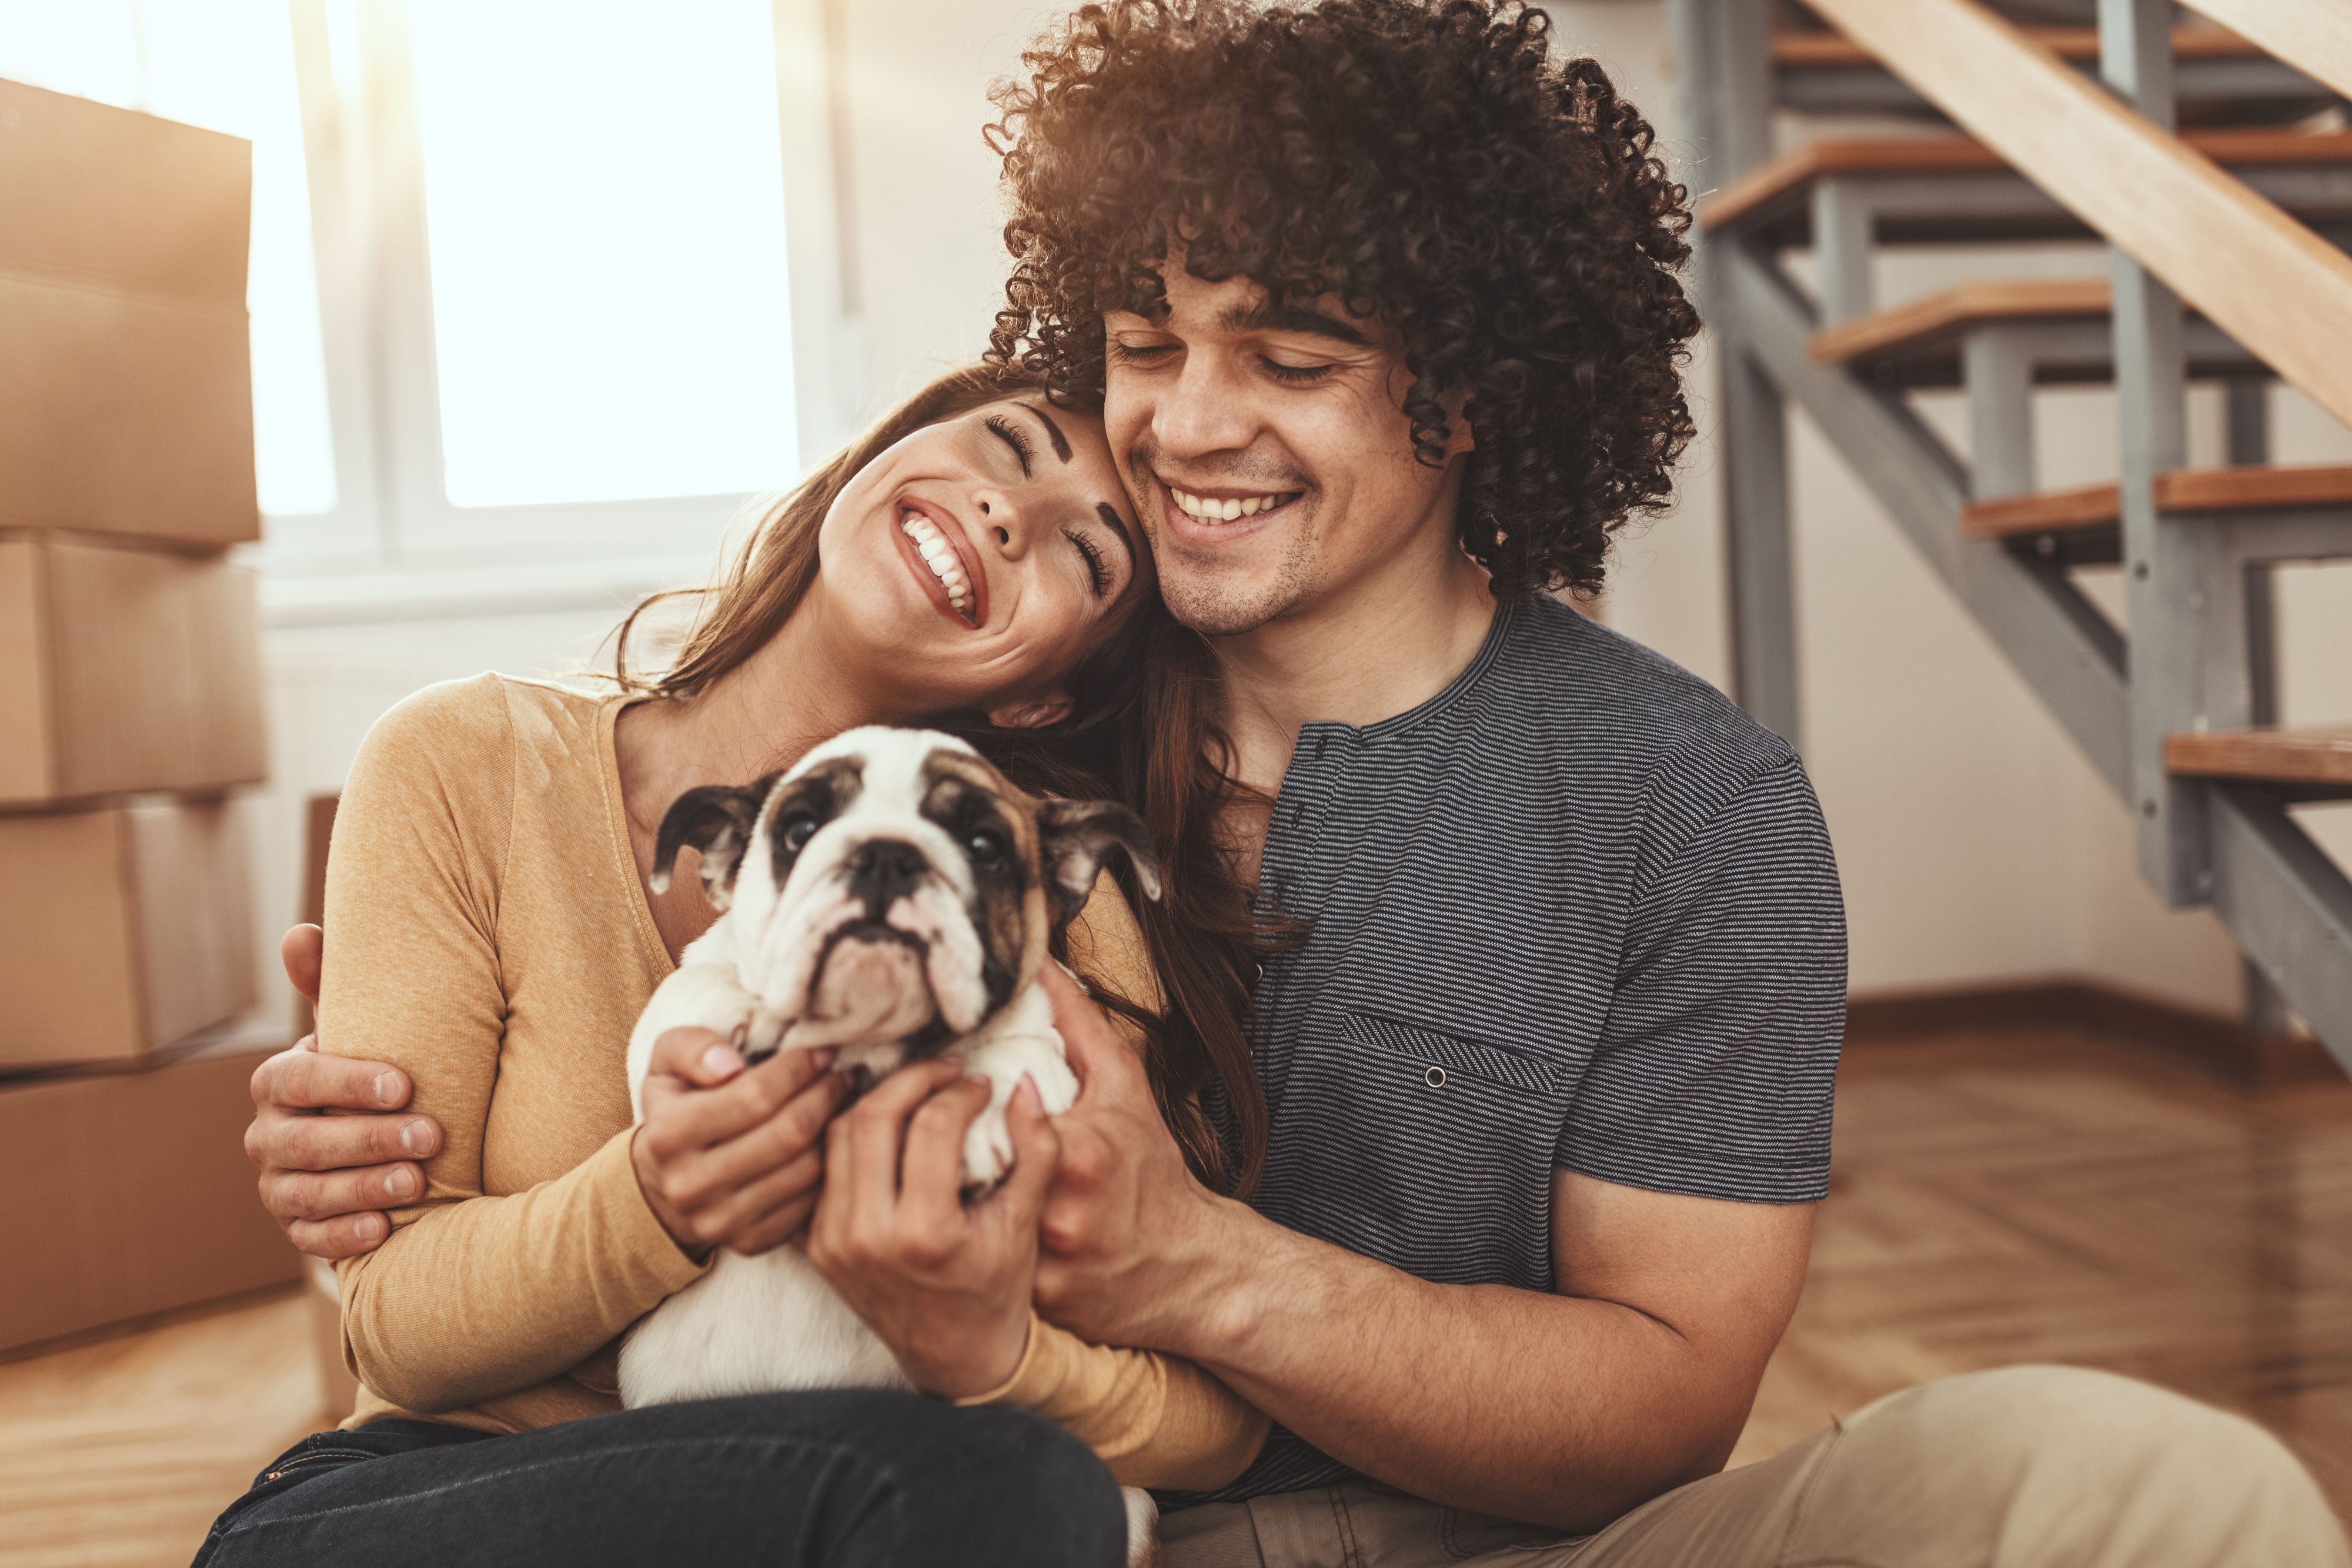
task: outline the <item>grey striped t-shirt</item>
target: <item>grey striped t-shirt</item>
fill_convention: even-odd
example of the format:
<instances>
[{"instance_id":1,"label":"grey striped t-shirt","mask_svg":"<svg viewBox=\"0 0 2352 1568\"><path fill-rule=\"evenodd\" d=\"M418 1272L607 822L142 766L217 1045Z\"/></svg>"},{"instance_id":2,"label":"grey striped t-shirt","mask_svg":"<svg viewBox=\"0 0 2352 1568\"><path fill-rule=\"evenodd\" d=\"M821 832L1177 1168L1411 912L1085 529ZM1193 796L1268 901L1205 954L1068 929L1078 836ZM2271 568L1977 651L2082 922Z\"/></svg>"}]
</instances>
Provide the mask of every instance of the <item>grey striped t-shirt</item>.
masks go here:
<instances>
[{"instance_id":1,"label":"grey striped t-shirt","mask_svg":"<svg viewBox=\"0 0 2352 1568\"><path fill-rule=\"evenodd\" d=\"M1791 749L1703 681L1547 596L1506 600L1476 658L1447 689L1415 709L1373 725L1307 724L1282 783L1265 844L1261 879L1285 909L1312 924L1304 949L1269 961L1258 988L1255 1050L1273 1122L1269 1157L1252 1205L1273 1220L1436 1281L1552 1288L1549 1186L1555 1166L1642 1188L1766 1203L1811 1202L1825 1192L1833 1077L1844 1023L1845 932L1832 852L1811 785ZM1217 1501L1329 1484L1353 1472L1278 1427L1257 1461Z\"/></svg>"}]
</instances>

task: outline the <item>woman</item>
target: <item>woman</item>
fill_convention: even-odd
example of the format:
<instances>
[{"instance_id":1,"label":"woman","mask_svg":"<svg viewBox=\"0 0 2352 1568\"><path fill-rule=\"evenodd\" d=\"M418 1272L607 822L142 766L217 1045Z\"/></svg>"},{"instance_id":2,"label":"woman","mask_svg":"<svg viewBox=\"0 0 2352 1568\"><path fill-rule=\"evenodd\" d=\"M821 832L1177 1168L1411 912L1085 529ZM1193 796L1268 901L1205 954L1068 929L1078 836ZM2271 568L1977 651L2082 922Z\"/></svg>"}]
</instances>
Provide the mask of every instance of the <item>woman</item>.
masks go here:
<instances>
[{"instance_id":1,"label":"woman","mask_svg":"<svg viewBox=\"0 0 2352 1568\"><path fill-rule=\"evenodd\" d=\"M655 897L646 885L658 820L682 791L769 773L838 730L866 723L950 722L1028 784L1098 782L1154 606L1143 552L1097 420L1048 403L1018 377L969 371L936 382L803 485L765 518L663 677L633 680L623 628L620 693L601 698L489 674L419 693L375 727L355 765L339 817L327 895L334 947L319 1008L323 1049L404 1066L446 1140L383 1248L341 1265L346 1348L366 1387L348 1428L298 1445L217 1521L199 1564L537 1558L576 1563L695 1558L788 1563L946 1561L1045 1563L1114 1560L1124 1523L1101 1469L1065 1434L1031 1416L871 1392L769 1396L617 1413L612 1353L626 1326L698 1275L714 1246L756 1250L796 1233L817 1200L819 1134L841 1086L796 1051L746 1070L724 1049L677 1070L682 1083L633 1127L621 1061L635 1013L712 915L691 875ZM1051 1409L1139 1485L1213 1486L1248 1462L1265 1424L1198 1369L1129 1352L1097 1352L1030 1323L1016 1368L926 1367L927 1388ZM1071 933L1072 957L1109 989L1148 1006L1159 994L1127 906L1099 893ZM1212 1077L1178 1032L1133 1004L1187 1110L1188 1141L1210 1163L1196 1100Z\"/></svg>"}]
</instances>

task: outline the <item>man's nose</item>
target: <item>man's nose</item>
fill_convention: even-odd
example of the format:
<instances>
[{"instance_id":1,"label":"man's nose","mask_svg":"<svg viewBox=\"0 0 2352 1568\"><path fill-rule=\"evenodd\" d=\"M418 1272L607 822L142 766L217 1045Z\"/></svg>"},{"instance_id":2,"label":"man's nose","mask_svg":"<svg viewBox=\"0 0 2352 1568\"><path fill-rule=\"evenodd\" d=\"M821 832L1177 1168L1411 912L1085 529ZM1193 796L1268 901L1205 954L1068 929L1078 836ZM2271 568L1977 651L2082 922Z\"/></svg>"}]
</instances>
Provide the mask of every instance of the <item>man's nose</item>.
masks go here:
<instances>
[{"instance_id":1,"label":"man's nose","mask_svg":"<svg viewBox=\"0 0 2352 1568\"><path fill-rule=\"evenodd\" d=\"M915 845L899 840L872 840L861 845L849 856L849 893L866 904L870 918L881 919L897 898L912 894L919 885L929 868L926 858Z\"/></svg>"},{"instance_id":2,"label":"man's nose","mask_svg":"<svg viewBox=\"0 0 2352 1568\"><path fill-rule=\"evenodd\" d=\"M1152 435L1159 451L1171 457L1189 458L1247 449L1255 439L1256 424L1248 388L1220 356L1207 353L1189 354L1172 385L1162 390L1153 412Z\"/></svg>"}]
</instances>

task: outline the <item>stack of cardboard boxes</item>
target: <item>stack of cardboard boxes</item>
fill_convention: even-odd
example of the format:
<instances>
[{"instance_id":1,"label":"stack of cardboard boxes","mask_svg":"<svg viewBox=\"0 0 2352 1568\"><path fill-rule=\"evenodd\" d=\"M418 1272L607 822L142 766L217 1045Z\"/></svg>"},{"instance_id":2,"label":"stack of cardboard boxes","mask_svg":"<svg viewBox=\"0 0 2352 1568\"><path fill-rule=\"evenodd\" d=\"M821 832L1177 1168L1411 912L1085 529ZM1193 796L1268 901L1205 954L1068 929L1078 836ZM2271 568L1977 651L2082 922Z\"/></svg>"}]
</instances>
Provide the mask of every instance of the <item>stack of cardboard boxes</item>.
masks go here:
<instances>
[{"instance_id":1,"label":"stack of cardboard boxes","mask_svg":"<svg viewBox=\"0 0 2352 1568\"><path fill-rule=\"evenodd\" d=\"M250 148L236 138L0 81L0 1351L297 1277L298 1260L257 1206L241 1144L256 1052L224 1056L203 1040L257 999L248 856L227 792L262 779L267 766L253 573L224 559L229 546L258 538L246 292Z\"/></svg>"}]
</instances>

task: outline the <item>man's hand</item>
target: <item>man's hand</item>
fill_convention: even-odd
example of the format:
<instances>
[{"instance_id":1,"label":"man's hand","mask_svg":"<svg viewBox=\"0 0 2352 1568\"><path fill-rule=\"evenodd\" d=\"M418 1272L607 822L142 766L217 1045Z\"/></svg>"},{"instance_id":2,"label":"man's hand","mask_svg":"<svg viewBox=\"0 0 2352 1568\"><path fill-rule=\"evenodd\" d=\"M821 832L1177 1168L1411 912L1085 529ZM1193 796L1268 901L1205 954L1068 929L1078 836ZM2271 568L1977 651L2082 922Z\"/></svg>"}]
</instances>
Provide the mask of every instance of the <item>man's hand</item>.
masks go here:
<instances>
[{"instance_id":1,"label":"man's hand","mask_svg":"<svg viewBox=\"0 0 2352 1568\"><path fill-rule=\"evenodd\" d=\"M1187 1353L1188 1336L1221 1327L1205 1310L1224 1273L1243 1254L1218 1239L1234 1226L1255 1218L1245 1207L1211 1193L1192 1176L1160 1113L1140 1059L1112 1029L1102 1010L1055 964L1043 976L1080 1091L1076 1103L1054 1122L1062 1150L1042 1218L1043 1256L1038 1266L1035 1301L1045 1315L1094 1342Z\"/></svg>"},{"instance_id":2,"label":"man's hand","mask_svg":"<svg viewBox=\"0 0 2352 1568\"><path fill-rule=\"evenodd\" d=\"M257 1113L246 1135L245 1148L260 1171L258 1186L262 1202L298 1249L330 1261L368 1251L385 1240L391 1228L384 1208L413 1200L425 1190L421 1163L440 1149L441 1129L430 1116L394 1114L408 1103L413 1089L405 1074L392 1065L321 1055L313 1034L262 1062L249 1084ZM297 925L284 938L280 956L294 988L316 1002L322 957L322 934L317 925ZM362 1113L328 1117L327 1109Z\"/></svg>"},{"instance_id":3,"label":"man's hand","mask_svg":"<svg viewBox=\"0 0 2352 1568\"><path fill-rule=\"evenodd\" d=\"M677 1027L656 1040L643 1089L645 1115L630 1144L633 1165L649 1206L667 1231L689 1255L699 1257L721 1244L746 1255L765 1251L796 1235L809 1220L824 1174L819 1139L846 1092L845 1080L830 1070L833 1051L783 1050L751 1068L725 1038L709 1030Z\"/></svg>"},{"instance_id":4,"label":"man's hand","mask_svg":"<svg viewBox=\"0 0 2352 1568\"><path fill-rule=\"evenodd\" d=\"M967 1206L961 1197L965 1133L991 1099L987 1082L962 1079L961 1063L943 1059L910 1066L887 1077L827 1132L825 1187L805 1248L811 1261L897 1357L910 1381L921 1391L954 1399L985 1392L1010 1378L1026 1350L1037 1249L1037 1218L1059 1152L1055 1127L1043 1111L1033 1082L1024 1078L1007 1103L1007 1124L1014 1149L1013 1170L995 1193Z\"/></svg>"}]
</instances>

